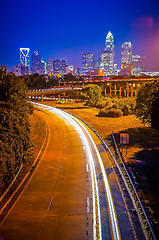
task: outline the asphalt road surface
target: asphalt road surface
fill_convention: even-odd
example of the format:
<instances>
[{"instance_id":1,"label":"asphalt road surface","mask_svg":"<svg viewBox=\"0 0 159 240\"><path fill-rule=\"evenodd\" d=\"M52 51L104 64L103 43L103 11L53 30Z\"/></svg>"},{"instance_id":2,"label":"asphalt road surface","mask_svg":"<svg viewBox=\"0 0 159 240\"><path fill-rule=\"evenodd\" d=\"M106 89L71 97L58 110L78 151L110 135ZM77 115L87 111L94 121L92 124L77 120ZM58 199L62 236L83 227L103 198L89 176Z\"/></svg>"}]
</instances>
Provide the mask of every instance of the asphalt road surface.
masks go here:
<instances>
[{"instance_id":1,"label":"asphalt road surface","mask_svg":"<svg viewBox=\"0 0 159 240\"><path fill-rule=\"evenodd\" d=\"M47 146L38 166L29 182L9 213L4 220L0 227L0 240L38 239L39 240L44 239L49 240L54 239L58 240L94 239L145 239L142 232L139 234L139 238L135 235L135 227L132 223L128 213L112 167L108 160L105 152L98 138L92 132L93 139L89 135L90 130L84 129L82 124L66 116L62 117L57 112L57 115L51 112L42 112L38 111L37 114L45 120L48 126L49 132L49 136ZM100 155L106 164L104 168L100 162ZM110 180L111 192L109 188L107 180ZM94 138L97 146L93 143ZM112 199L112 193L114 200Z\"/></svg>"}]
</instances>

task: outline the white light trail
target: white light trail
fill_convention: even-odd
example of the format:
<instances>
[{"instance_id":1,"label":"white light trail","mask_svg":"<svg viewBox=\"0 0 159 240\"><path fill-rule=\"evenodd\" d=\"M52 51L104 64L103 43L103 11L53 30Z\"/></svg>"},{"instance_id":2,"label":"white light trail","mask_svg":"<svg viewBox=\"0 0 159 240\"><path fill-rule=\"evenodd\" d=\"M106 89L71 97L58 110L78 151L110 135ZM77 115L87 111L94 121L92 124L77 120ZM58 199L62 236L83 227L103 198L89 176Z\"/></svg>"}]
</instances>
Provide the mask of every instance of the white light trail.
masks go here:
<instances>
[{"instance_id":1,"label":"white light trail","mask_svg":"<svg viewBox=\"0 0 159 240\"><path fill-rule=\"evenodd\" d=\"M87 133L92 142L93 146L94 146L96 153L97 154L101 169L104 180L106 194L107 194L108 203L110 212L111 223L112 227L113 235L114 240L120 240L120 234L118 226L117 222L118 223L115 209L113 201L113 199L110 188L108 180L104 166L104 165L98 150L90 134L86 128L83 125L80 121L75 118L75 119Z\"/></svg>"},{"instance_id":2,"label":"white light trail","mask_svg":"<svg viewBox=\"0 0 159 240\"><path fill-rule=\"evenodd\" d=\"M86 168L87 172L89 171L88 164L86 164Z\"/></svg>"}]
</instances>

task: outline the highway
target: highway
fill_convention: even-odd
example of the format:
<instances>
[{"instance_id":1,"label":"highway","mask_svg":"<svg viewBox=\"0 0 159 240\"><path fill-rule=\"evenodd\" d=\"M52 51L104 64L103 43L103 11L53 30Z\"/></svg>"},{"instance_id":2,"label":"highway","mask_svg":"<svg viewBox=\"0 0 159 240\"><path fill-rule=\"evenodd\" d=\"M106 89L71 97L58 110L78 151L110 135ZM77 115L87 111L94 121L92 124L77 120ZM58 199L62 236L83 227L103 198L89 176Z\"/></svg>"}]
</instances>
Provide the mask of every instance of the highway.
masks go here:
<instances>
[{"instance_id":1,"label":"highway","mask_svg":"<svg viewBox=\"0 0 159 240\"><path fill-rule=\"evenodd\" d=\"M108 163L107 171L103 161L106 157L104 150L101 147L99 142L86 126L80 121L72 116L58 109L39 104L35 105L45 111L37 111L37 114L45 120L48 126L49 134L48 142L44 153L36 170L22 193L11 209L6 217L0 226L0 239L10 240L29 239L55 239L59 240L64 239L68 240L75 239L112 239L116 240L125 239L138 239L134 235L130 219L127 213L121 193L117 186L113 171L107 175L107 173L111 168ZM118 195L113 199L112 193ZM110 185L108 178L112 181Z\"/></svg>"}]
</instances>

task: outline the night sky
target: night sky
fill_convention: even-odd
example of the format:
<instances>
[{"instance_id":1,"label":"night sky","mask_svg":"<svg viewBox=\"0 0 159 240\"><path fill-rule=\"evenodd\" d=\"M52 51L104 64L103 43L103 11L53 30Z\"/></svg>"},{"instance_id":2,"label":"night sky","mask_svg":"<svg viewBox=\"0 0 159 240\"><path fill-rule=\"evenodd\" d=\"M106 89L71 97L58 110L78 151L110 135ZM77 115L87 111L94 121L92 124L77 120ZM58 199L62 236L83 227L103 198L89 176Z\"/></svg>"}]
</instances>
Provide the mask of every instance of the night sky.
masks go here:
<instances>
[{"instance_id":1,"label":"night sky","mask_svg":"<svg viewBox=\"0 0 159 240\"><path fill-rule=\"evenodd\" d=\"M121 46L124 41L131 41L133 48L133 54L138 54L143 56L147 56L149 66L154 65L159 66L159 0L137 0L129 1L123 0L117 1L97 0L99 1L89 0L83 0L77 1L69 0L65 1L45 0L29 0L25 1L17 0L0 0L0 19L1 25L0 48L0 65L5 65L10 68L19 63L19 47L29 47L32 53L37 49L44 60L50 57L54 59L66 59L68 64L73 64L76 68L81 62L81 56L82 52L90 52L95 54L95 59L98 60L100 55L100 51L104 50L106 35L110 29L114 37L115 47L115 63L118 63L118 69L120 66L121 50Z\"/></svg>"}]
</instances>

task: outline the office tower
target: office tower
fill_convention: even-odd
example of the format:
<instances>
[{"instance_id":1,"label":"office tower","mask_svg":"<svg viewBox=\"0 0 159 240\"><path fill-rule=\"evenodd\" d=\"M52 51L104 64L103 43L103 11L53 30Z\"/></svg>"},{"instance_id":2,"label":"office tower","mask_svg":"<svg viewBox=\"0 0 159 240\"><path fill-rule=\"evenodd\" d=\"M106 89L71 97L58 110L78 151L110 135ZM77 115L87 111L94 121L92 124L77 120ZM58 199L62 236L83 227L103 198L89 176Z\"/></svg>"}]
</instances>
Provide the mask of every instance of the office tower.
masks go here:
<instances>
[{"instance_id":1,"label":"office tower","mask_svg":"<svg viewBox=\"0 0 159 240\"><path fill-rule=\"evenodd\" d=\"M107 73L107 67L108 69L107 64L107 53L104 51L103 50L100 54L100 67L99 65L100 71L101 69L106 76Z\"/></svg>"},{"instance_id":2,"label":"office tower","mask_svg":"<svg viewBox=\"0 0 159 240\"><path fill-rule=\"evenodd\" d=\"M37 50L32 54L32 69L31 70L33 74L38 73L38 74L42 74L41 58L41 56Z\"/></svg>"},{"instance_id":3,"label":"office tower","mask_svg":"<svg viewBox=\"0 0 159 240\"><path fill-rule=\"evenodd\" d=\"M74 69L73 65L71 65L67 64L66 69L66 74L70 73L73 74L74 70Z\"/></svg>"},{"instance_id":4,"label":"office tower","mask_svg":"<svg viewBox=\"0 0 159 240\"><path fill-rule=\"evenodd\" d=\"M46 60L46 73L50 75L54 74L53 60L53 59L50 58Z\"/></svg>"},{"instance_id":5,"label":"office tower","mask_svg":"<svg viewBox=\"0 0 159 240\"><path fill-rule=\"evenodd\" d=\"M133 64L128 64L124 62L123 64L122 62L122 67L119 73L117 74L120 76L131 76L133 73Z\"/></svg>"},{"instance_id":6,"label":"office tower","mask_svg":"<svg viewBox=\"0 0 159 240\"><path fill-rule=\"evenodd\" d=\"M13 72L14 72L16 76L22 76L30 74L29 73L29 68L26 66L25 66L21 63L18 64L13 67Z\"/></svg>"},{"instance_id":7,"label":"office tower","mask_svg":"<svg viewBox=\"0 0 159 240\"><path fill-rule=\"evenodd\" d=\"M41 62L41 66L43 74L46 74L46 61L45 63L42 59Z\"/></svg>"},{"instance_id":8,"label":"office tower","mask_svg":"<svg viewBox=\"0 0 159 240\"><path fill-rule=\"evenodd\" d=\"M94 54L88 53L83 53L82 56L82 70L83 74L89 73L89 72L93 71L94 67Z\"/></svg>"},{"instance_id":9,"label":"office tower","mask_svg":"<svg viewBox=\"0 0 159 240\"><path fill-rule=\"evenodd\" d=\"M106 37L105 47L105 51L102 51L100 55L100 69L103 70L104 74L106 75L110 75L114 74L114 41L112 33L109 31Z\"/></svg>"},{"instance_id":10,"label":"office tower","mask_svg":"<svg viewBox=\"0 0 159 240\"><path fill-rule=\"evenodd\" d=\"M132 59L133 69L133 74L136 75L140 74L141 70L140 65L140 56L138 55L132 55Z\"/></svg>"},{"instance_id":11,"label":"office tower","mask_svg":"<svg viewBox=\"0 0 159 240\"><path fill-rule=\"evenodd\" d=\"M29 54L30 50L29 48L20 48L20 63L24 65L24 66L29 68L30 66L30 58Z\"/></svg>"},{"instance_id":12,"label":"office tower","mask_svg":"<svg viewBox=\"0 0 159 240\"><path fill-rule=\"evenodd\" d=\"M66 67L67 65L65 60L54 60L53 63L54 71L55 75L56 73L62 75L66 73Z\"/></svg>"},{"instance_id":13,"label":"office tower","mask_svg":"<svg viewBox=\"0 0 159 240\"><path fill-rule=\"evenodd\" d=\"M140 67L142 72L146 72L147 71L147 67L146 58L147 57L143 56L141 57L140 58Z\"/></svg>"},{"instance_id":14,"label":"office tower","mask_svg":"<svg viewBox=\"0 0 159 240\"><path fill-rule=\"evenodd\" d=\"M126 63L127 64L131 64L132 62L132 46L131 42L124 42L122 45L122 51L121 64Z\"/></svg>"},{"instance_id":15,"label":"office tower","mask_svg":"<svg viewBox=\"0 0 159 240\"><path fill-rule=\"evenodd\" d=\"M93 68L98 69L99 69L100 65L100 59L98 59L95 63L95 67Z\"/></svg>"},{"instance_id":16,"label":"office tower","mask_svg":"<svg viewBox=\"0 0 159 240\"><path fill-rule=\"evenodd\" d=\"M106 60L106 71L108 75L110 75L114 73L114 41L112 33L109 31L107 35L105 44Z\"/></svg>"},{"instance_id":17,"label":"office tower","mask_svg":"<svg viewBox=\"0 0 159 240\"><path fill-rule=\"evenodd\" d=\"M114 64L114 75L118 75L118 73L117 64Z\"/></svg>"}]
</instances>

